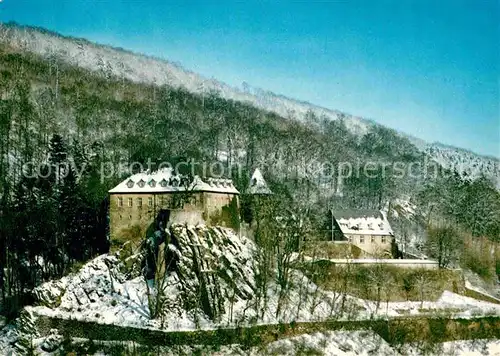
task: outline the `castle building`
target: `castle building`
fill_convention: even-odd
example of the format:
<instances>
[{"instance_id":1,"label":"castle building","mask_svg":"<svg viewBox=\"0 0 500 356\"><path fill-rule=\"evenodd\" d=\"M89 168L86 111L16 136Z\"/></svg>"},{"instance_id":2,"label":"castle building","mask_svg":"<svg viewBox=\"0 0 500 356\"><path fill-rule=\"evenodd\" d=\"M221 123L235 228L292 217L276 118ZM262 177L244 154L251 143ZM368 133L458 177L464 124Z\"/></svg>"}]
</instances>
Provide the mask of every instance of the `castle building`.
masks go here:
<instances>
[{"instance_id":1,"label":"castle building","mask_svg":"<svg viewBox=\"0 0 500 356\"><path fill-rule=\"evenodd\" d=\"M112 246L130 240L140 240L144 238L149 227L160 219L164 219L163 224L178 223L191 225L204 224L211 224L232 227L236 224L234 214L236 209L236 220L238 220L239 198L239 193L230 179L217 179L213 178L201 179L198 175L190 179L186 176L175 175L172 169L167 168L154 172L144 172L135 174L126 179L109 191L110 205L109 204L110 236Z\"/></svg>"}]
</instances>

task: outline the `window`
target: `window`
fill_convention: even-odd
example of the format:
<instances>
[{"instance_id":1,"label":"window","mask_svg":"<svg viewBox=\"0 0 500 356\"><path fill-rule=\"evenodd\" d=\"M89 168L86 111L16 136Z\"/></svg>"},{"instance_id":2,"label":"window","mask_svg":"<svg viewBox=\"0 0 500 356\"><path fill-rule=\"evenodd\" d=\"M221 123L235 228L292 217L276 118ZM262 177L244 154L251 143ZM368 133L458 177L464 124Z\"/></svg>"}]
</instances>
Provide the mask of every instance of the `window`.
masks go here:
<instances>
[{"instance_id":1,"label":"window","mask_svg":"<svg viewBox=\"0 0 500 356\"><path fill-rule=\"evenodd\" d=\"M140 188L143 188L145 185L145 181L141 179L138 183L137 183Z\"/></svg>"},{"instance_id":2,"label":"window","mask_svg":"<svg viewBox=\"0 0 500 356\"><path fill-rule=\"evenodd\" d=\"M347 236L347 239L349 243L352 242L352 237L351 236Z\"/></svg>"},{"instance_id":3,"label":"window","mask_svg":"<svg viewBox=\"0 0 500 356\"><path fill-rule=\"evenodd\" d=\"M160 182L161 187L166 187L168 186L168 182L164 179Z\"/></svg>"},{"instance_id":4,"label":"window","mask_svg":"<svg viewBox=\"0 0 500 356\"><path fill-rule=\"evenodd\" d=\"M142 207L142 198L137 198L137 205L138 207Z\"/></svg>"},{"instance_id":5,"label":"window","mask_svg":"<svg viewBox=\"0 0 500 356\"><path fill-rule=\"evenodd\" d=\"M364 236L360 236L359 239L360 243L362 243L363 245L364 241Z\"/></svg>"},{"instance_id":6,"label":"window","mask_svg":"<svg viewBox=\"0 0 500 356\"><path fill-rule=\"evenodd\" d=\"M375 243L375 236L371 235L371 243Z\"/></svg>"},{"instance_id":7,"label":"window","mask_svg":"<svg viewBox=\"0 0 500 356\"><path fill-rule=\"evenodd\" d=\"M170 179L169 184L174 187L178 187L180 183L178 177L173 177L171 178Z\"/></svg>"},{"instance_id":8,"label":"window","mask_svg":"<svg viewBox=\"0 0 500 356\"><path fill-rule=\"evenodd\" d=\"M153 197L149 197L148 200L148 206L151 207L153 206Z\"/></svg>"},{"instance_id":9,"label":"window","mask_svg":"<svg viewBox=\"0 0 500 356\"><path fill-rule=\"evenodd\" d=\"M134 186L134 182L132 180L128 180L127 185L128 188L132 188Z\"/></svg>"},{"instance_id":10,"label":"window","mask_svg":"<svg viewBox=\"0 0 500 356\"><path fill-rule=\"evenodd\" d=\"M381 236L381 241L382 243L386 243L386 236Z\"/></svg>"},{"instance_id":11,"label":"window","mask_svg":"<svg viewBox=\"0 0 500 356\"><path fill-rule=\"evenodd\" d=\"M151 179L148 184L149 184L150 187L154 188L156 185L156 181L153 179Z\"/></svg>"},{"instance_id":12,"label":"window","mask_svg":"<svg viewBox=\"0 0 500 356\"><path fill-rule=\"evenodd\" d=\"M128 198L128 207L132 207L133 205L133 199L132 198Z\"/></svg>"},{"instance_id":13,"label":"window","mask_svg":"<svg viewBox=\"0 0 500 356\"><path fill-rule=\"evenodd\" d=\"M123 207L123 199L122 197L118 197L118 205L119 207Z\"/></svg>"}]
</instances>

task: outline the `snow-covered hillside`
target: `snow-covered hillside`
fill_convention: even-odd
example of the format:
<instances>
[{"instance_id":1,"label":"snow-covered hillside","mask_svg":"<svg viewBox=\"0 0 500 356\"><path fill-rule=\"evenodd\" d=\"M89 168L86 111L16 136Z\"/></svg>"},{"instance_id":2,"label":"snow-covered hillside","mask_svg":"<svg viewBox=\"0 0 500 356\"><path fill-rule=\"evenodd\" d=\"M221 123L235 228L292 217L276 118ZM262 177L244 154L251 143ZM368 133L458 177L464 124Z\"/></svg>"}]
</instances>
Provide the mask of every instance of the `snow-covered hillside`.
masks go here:
<instances>
[{"instance_id":1,"label":"snow-covered hillside","mask_svg":"<svg viewBox=\"0 0 500 356\"><path fill-rule=\"evenodd\" d=\"M201 94L216 91L224 98L250 103L262 109L274 112L284 117L303 118L308 111L312 111L319 117L325 117L329 119L336 119L341 112L324 108L305 102L300 102L265 90L253 88L247 86L243 89L235 88L216 80L203 77L171 62L107 46L95 44L83 39L64 37L54 33L34 28L0 24L0 41L8 44L23 51L32 52L54 60L61 60L69 64L79 66L94 71L98 71L106 75L127 79L135 82L182 87L191 92ZM372 122L356 117L348 117L346 121L347 126L355 132L362 134L366 132Z\"/></svg>"},{"instance_id":2,"label":"snow-covered hillside","mask_svg":"<svg viewBox=\"0 0 500 356\"><path fill-rule=\"evenodd\" d=\"M246 85L241 89L233 87L212 78L206 78L187 70L172 62L135 53L125 50L92 43L84 39L65 37L42 29L12 25L0 24L0 41L21 51L36 53L50 60L58 60L109 76L114 76L137 82L186 88L189 92L205 95L216 90L223 98L249 103L259 108L276 113L284 117L302 120L308 112L312 112L318 117L335 120L341 117L349 130L358 135L365 135L376 123L372 121L290 98L268 91ZM499 160L452 147L426 143L408 135L402 134L421 150L427 153L440 164L447 168L456 169L464 176L475 178L481 174L496 182L500 182Z\"/></svg>"},{"instance_id":3,"label":"snow-covered hillside","mask_svg":"<svg viewBox=\"0 0 500 356\"><path fill-rule=\"evenodd\" d=\"M469 151L444 145L437 143L428 145L425 149L425 151L428 155L445 168L458 172L463 179L476 179L483 175L487 178L492 179L500 190L500 161L493 157L481 156Z\"/></svg>"}]
</instances>

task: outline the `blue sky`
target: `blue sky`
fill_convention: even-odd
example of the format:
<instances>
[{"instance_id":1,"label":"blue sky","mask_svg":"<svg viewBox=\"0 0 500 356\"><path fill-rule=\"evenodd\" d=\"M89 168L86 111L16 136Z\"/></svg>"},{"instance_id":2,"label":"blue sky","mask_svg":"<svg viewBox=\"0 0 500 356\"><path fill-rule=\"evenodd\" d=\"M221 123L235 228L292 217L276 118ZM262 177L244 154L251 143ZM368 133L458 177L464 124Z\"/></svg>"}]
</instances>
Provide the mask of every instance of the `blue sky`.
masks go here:
<instances>
[{"instance_id":1,"label":"blue sky","mask_svg":"<svg viewBox=\"0 0 500 356\"><path fill-rule=\"evenodd\" d=\"M186 68L237 86L243 82L302 100L368 118L426 140L443 142L485 154L500 156L499 74L500 70L500 2L496 0L424 0L299 2L279 1L161 1L131 0L125 1L3 0L0 4L0 21L15 21L22 24L40 26L62 33L117 46L179 62Z\"/></svg>"}]
</instances>

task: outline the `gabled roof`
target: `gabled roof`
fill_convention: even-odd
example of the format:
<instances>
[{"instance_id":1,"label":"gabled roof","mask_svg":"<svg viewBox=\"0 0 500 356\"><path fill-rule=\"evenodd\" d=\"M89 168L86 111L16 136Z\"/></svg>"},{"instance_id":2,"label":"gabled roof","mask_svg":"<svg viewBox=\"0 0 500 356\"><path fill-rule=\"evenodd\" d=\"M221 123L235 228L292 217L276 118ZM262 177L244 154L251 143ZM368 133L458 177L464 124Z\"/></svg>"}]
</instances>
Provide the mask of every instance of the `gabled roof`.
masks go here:
<instances>
[{"instance_id":1,"label":"gabled roof","mask_svg":"<svg viewBox=\"0 0 500 356\"><path fill-rule=\"evenodd\" d=\"M258 195L269 195L273 194L271 190L269 188L262 174L258 168L256 168L253 173L251 178L250 179L249 184L247 190L247 194Z\"/></svg>"},{"instance_id":2,"label":"gabled roof","mask_svg":"<svg viewBox=\"0 0 500 356\"><path fill-rule=\"evenodd\" d=\"M393 235L392 229L385 215L381 211L377 210L359 209L361 210L351 209L345 209L341 210L330 210L333 216L337 222L343 234L374 235Z\"/></svg>"},{"instance_id":3,"label":"gabled roof","mask_svg":"<svg viewBox=\"0 0 500 356\"><path fill-rule=\"evenodd\" d=\"M175 175L172 168L165 168L161 170L153 172L143 172L135 174L127 178L108 192L111 193L169 193L187 191L194 191L198 192L202 191L231 194L239 194L239 192L234 186L232 180L228 179L210 178L206 180L202 180L199 176L195 176L191 183L185 183L186 176Z\"/></svg>"}]
</instances>

